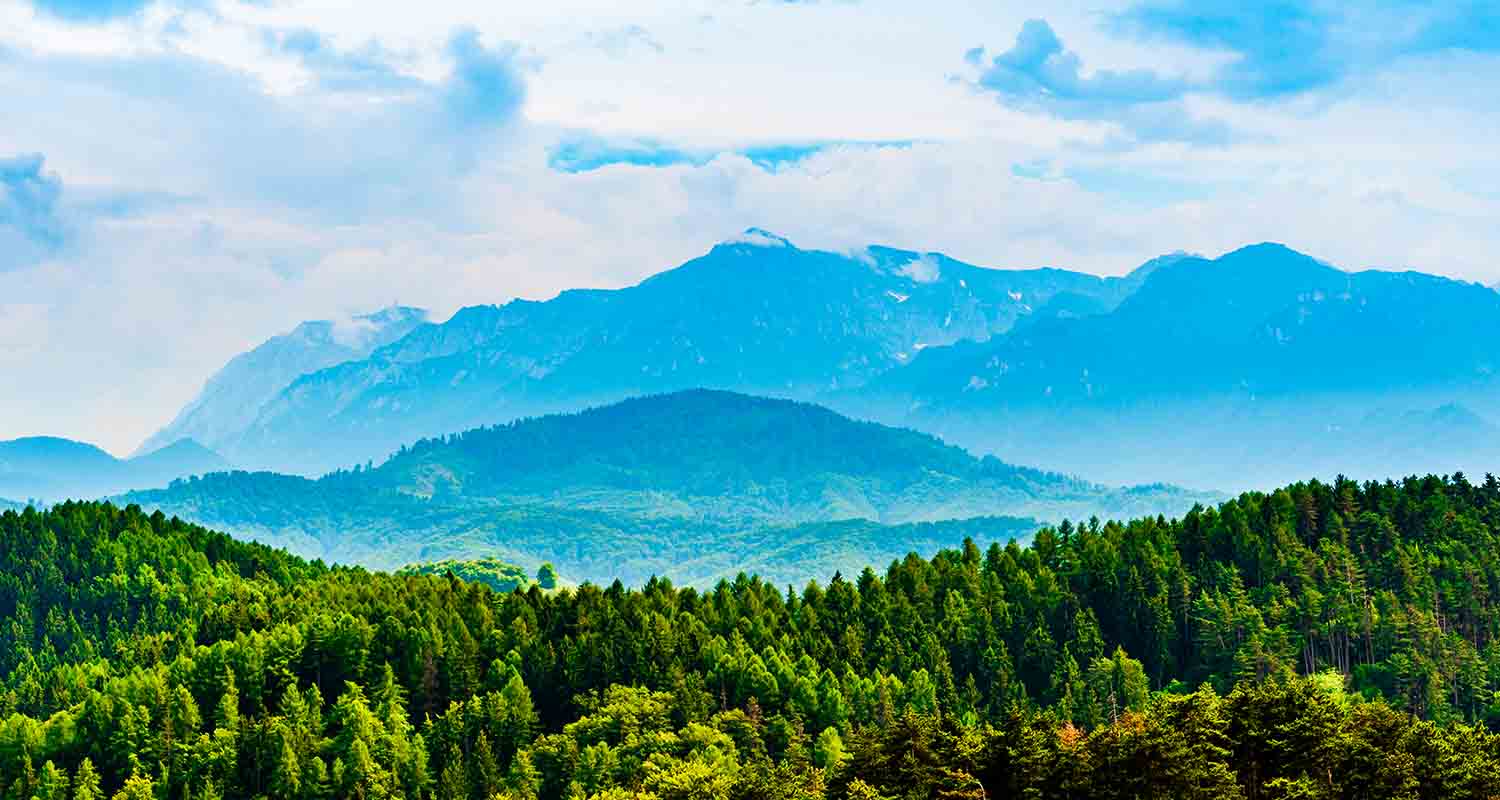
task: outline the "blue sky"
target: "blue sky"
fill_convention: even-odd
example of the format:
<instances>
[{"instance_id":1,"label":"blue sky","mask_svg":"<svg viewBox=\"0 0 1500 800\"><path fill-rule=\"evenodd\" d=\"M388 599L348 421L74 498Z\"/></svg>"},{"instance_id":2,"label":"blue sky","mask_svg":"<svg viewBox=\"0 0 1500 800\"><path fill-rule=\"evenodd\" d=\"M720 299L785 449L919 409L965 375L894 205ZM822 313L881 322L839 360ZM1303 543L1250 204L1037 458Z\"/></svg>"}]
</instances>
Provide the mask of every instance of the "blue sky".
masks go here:
<instances>
[{"instance_id":1,"label":"blue sky","mask_svg":"<svg viewBox=\"0 0 1500 800\"><path fill-rule=\"evenodd\" d=\"M226 358L302 320L360 313L394 301L431 308L440 317L465 304L548 296L570 286L621 286L678 263L753 225L809 246L848 249L879 243L929 250L1000 268L1054 265L1115 274L1174 249L1213 253L1274 239L1346 267L1408 267L1491 283L1500 280L1500 198L1491 132L1500 128L1500 3L1369 0L1324 3L1139 0L1088 3L684 0L625 4L591 0L531 4L433 0L418 4L351 4L342 0L17 0L0 5L0 94L7 106L0 130L0 369L35 374L37 391L0 393L0 438L43 432L86 438L124 452L168 418Z\"/></svg>"}]
</instances>

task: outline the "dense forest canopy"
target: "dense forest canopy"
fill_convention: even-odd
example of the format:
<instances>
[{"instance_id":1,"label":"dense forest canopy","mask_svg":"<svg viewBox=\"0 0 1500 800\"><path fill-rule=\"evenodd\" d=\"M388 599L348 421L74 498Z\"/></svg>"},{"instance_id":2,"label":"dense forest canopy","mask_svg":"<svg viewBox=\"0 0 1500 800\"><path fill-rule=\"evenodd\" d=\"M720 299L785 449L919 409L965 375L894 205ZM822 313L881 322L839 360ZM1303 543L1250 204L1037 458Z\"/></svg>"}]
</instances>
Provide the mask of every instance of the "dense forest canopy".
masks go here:
<instances>
[{"instance_id":1,"label":"dense forest canopy","mask_svg":"<svg viewBox=\"0 0 1500 800\"><path fill-rule=\"evenodd\" d=\"M497 592L504 593L529 589L534 583L545 590L555 589L559 581L556 571L550 564L544 564L538 571L535 580L522 567L493 558L482 558L467 560L447 560L407 565L398 570L396 575L420 575L443 576L452 575L464 581L482 583Z\"/></svg>"},{"instance_id":2,"label":"dense forest canopy","mask_svg":"<svg viewBox=\"0 0 1500 800\"><path fill-rule=\"evenodd\" d=\"M615 585L499 593L451 575L391 575L323 565L130 507L72 503L0 516L0 788L5 798L599 798L1486 797L1500 795L1499 613L1492 600L1500 586L1500 482L1452 476L1381 483L1313 482L1242 497L1180 517L1047 527L1029 545L966 542L963 547L794 590L744 575L701 592L656 578L637 590Z\"/></svg>"}]
</instances>

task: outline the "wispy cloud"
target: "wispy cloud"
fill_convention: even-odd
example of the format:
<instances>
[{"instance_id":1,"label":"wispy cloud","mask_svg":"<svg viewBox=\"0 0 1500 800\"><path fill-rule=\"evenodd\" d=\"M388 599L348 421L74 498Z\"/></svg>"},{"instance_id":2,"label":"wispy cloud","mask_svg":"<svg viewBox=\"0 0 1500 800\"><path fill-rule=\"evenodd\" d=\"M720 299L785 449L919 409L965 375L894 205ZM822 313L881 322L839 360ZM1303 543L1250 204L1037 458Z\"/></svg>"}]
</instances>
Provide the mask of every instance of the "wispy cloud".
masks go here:
<instances>
[{"instance_id":1,"label":"wispy cloud","mask_svg":"<svg viewBox=\"0 0 1500 800\"><path fill-rule=\"evenodd\" d=\"M983 90L994 93L1001 102L1018 110L1039 111L1068 120L1103 120L1118 123L1134 137L1143 140L1178 140L1220 145L1229 138L1229 129L1220 122L1193 118L1179 101L1197 86L1186 79L1162 75L1150 69L1119 71L1105 69L1084 75L1082 57L1067 49L1047 21L1034 18L1024 23L1012 47L985 62L986 55L981 47L966 52L964 60L983 67L976 84Z\"/></svg>"},{"instance_id":2,"label":"wispy cloud","mask_svg":"<svg viewBox=\"0 0 1500 800\"><path fill-rule=\"evenodd\" d=\"M1193 94L1235 103L1271 103L1326 89L1355 74L1387 68L1399 58L1451 51L1500 52L1500 3L1478 0L1453 3L1431 3L1418 0L1362 0L1340 3L1275 0L1249 3L1236 0L1144 0L1109 18L1108 31L1147 43L1169 43L1224 56L1221 64L1206 75L1190 78L1165 74L1153 69L1085 71L1084 57L1066 47L1047 21L1037 18L1024 23L1011 48L991 58L982 47L966 51L963 60L982 69L975 84L1010 107L1066 119L1114 122L1138 141L1178 141L1221 146L1240 137L1226 122L1192 117L1187 100Z\"/></svg>"},{"instance_id":3,"label":"wispy cloud","mask_svg":"<svg viewBox=\"0 0 1500 800\"><path fill-rule=\"evenodd\" d=\"M60 177L43 171L44 159L41 154L29 154L0 159L0 271L27 266L61 250L65 244L68 230L60 211L59 204L63 186Z\"/></svg>"},{"instance_id":4,"label":"wispy cloud","mask_svg":"<svg viewBox=\"0 0 1500 800\"><path fill-rule=\"evenodd\" d=\"M585 41L590 45L617 59L624 59L637 52L646 52L659 55L665 53L665 46L646 28L637 24L631 24L605 30L587 32L584 36Z\"/></svg>"},{"instance_id":5,"label":"wispy cloud","mask_svg":"<svg viewBox=\"0 0 1500 800\"><path fill-rule=\"evenodd\" d=\"M375 91L408 90L420 87L421 81L400 71L396 65L396 56L372 40L359 48L347 51L341 50L326 36L307 27L289 30L264 30L263 36L270 52L295 57L315 78L320 87L332 91Z\"/></svg>"},{"instance_id":6,"label":"wispy cloud","mask_svg":"<svg viewBox=\"0 0 1500 800\"><path fill-rule=\"evenodd\" d=\"M910 147L912 141L830 141L773 143L732 148L715 148L680 146L654 139L609 137L585 133L576 133L562 138L551 147L548 154L548 165L554 170L571 173L587 172L611 166L664 167L682 165L703 166L722 156L740 156L763 170L771 171L800 163L813 156L837 148L875 148Z\"/></svg>"},{"instance_id":7,"label":"wispy cloud","mask_svg":"<svg viewBox=\"0 0 1500 800\"><path fill-rule=\"evenodd\" d=\"M400 80L373 57L340 55L319 37L276 38L278 44L306 54L317 78L306 91L273 94L252 74L186 54L45 55L14 51L0 61L11 101L49 108L27 139L71 149L75 159L97 152L114 153L110 166L141 164L137 171L127 171L117 187L128 190L165 185L176 195L213 197L217 204L301 209L336 224L420 207L435 210L451 203L451 184L489 152L506 145L509 128L522 117L527 79L515 45L507 43L485 44L473 30L454 33L443 51L451 68L436 80ZM100 148L96 134L48 121L87 116L101 103L112 108L113 122L144 138L136 151Z\"/></svg>"},{"instance_id":8,"label":"wispy cloud","mask_svg":"<svg viewBox=\"0 0 1500 800\"><path fill-rule=\"evenodd\" d=\"M1276 99L1325 88L1355 72L1385 66L1395 58L1454 50L1500 52L1500 4L1487 0L1460 0L1456 2L1429 2L1425 0L1351 0L1339 3L1272 0L1265 2L1237 2L1233 0L1143 0L1113 19L1116 30L1148 40L1172 41L1206 49L1224 51L1232 55L1207 88L1239 100Z\"/></svg>"},{"instance_id":9,"label":"wispy cloud","mask_svg":"<svg viewBox=\"0 0 1500 800\"><path fill-rule=\"evenodd\" d=\"M1421 22L1405 44L1408 51L1421 53L1436 50L1464 50L1487 53L1500 52L1500 4L1489 0L1460 0L1450 3L1428 3L1417 0L1395 0L1403 13L1414 14Z\"/></svg>"},{"instance_id":10,"label":"wispy cloud","mask_svg":"<svg viewBox=\"0 0 1500 800\"><path fill-rule=\"evenodd\" d=\"M1347 67L1347 56L1336 51L1328 31L1335 20L1331 14L1307 3L1288 0L1249 3L1226 0L1149 0L1126 11L1116 21L1120 28L1148 38L1164 38L1204 48L1227 50L1236 55L1205 88L1241 98L1279 97L1321 87L1339 78Z\"/></svg>"},{"instance_id":11,"label":"wispy cloud","mask_svg":"<svg viewBox=\"0 0 1500 800\"><path fill-rule=\"evenodd\" d=\"M514 44L504 43L493 49L486 49L477 30L465 29L456 33L450 40L448 49L454 63L453 75L442 88L444 104L455 121L466 128L481 127L502 124L518 116L526 94L526 85L518 64L518 48Z\"/></svg>"},{"instance_id":12,"label":"wispy cloud","mask_svg":"<svg viewBox=\"0 0 1500 800\"><path fill-rule=\"evenodd\" d=\"M1143 69L1124 71L1099 70L1086 77L1081 74L1082 58L1066 49L1046 20L1032 19L1024 23L1012 48L996 56L980 78L981 85L1020 105L1032 105L1087 116L1140 104L1172 100L1181 97L1190 86L1185 81L1161 76L1152 71Z\"/></svg>"}]
</instances>

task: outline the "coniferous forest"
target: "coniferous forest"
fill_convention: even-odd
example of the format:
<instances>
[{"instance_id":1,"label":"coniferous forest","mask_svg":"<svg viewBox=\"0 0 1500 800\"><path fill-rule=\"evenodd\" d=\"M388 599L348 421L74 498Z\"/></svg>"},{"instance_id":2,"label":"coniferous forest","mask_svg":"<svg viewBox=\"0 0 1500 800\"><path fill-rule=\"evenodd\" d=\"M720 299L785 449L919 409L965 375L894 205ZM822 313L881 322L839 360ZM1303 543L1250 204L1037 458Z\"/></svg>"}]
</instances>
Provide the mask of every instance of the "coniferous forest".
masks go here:
<instances>
[{"instance_id":1,"label":"coniferous forest","mask_svg":"<svg viewBox=\"0 0 1500 800\"><path fill-rule=\"evenodd\" d=\"M1379 483L1309 482L1168 518L1061 525L1041 531L1030 546L982 542L792 589L743 576L700 592L667 582L501 592L451 574L384 574L311 562L133 507L78 502L0 515L0 787L4 799L405 798L550 800L554 798L1488 798L1500 796L1500 607L1500 482L1452 476Z\"/></svg>"}]
</instances>

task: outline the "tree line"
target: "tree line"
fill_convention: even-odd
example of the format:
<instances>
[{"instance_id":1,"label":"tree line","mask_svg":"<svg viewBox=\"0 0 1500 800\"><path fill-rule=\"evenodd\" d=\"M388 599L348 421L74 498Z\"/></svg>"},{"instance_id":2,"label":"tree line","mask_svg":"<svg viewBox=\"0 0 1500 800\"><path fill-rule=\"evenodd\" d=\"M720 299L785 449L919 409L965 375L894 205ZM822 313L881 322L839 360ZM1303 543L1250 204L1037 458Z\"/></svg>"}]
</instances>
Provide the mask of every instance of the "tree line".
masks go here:
<instances>
[{"instance_id":1,"label":"tree line","mask_svg":"<svg viewBox=\"0 0 1500 800\"><path fill-rule=\"evenodd\" d=\"M1030 546L974 543L793 590L744 575L703 592L656 578L638 588L593 585L500 592L449 573L390 575L308 561L136 508L82 502L0 515L0 796L7 798L516 798L583 798L1394 797L1500 797L1500 646L1496 646L1500 483L1457 475L1378 483L1309 482L1197 509L1180 518L1064 524L1039 532Z\"/></svg>"}]
</instances>

